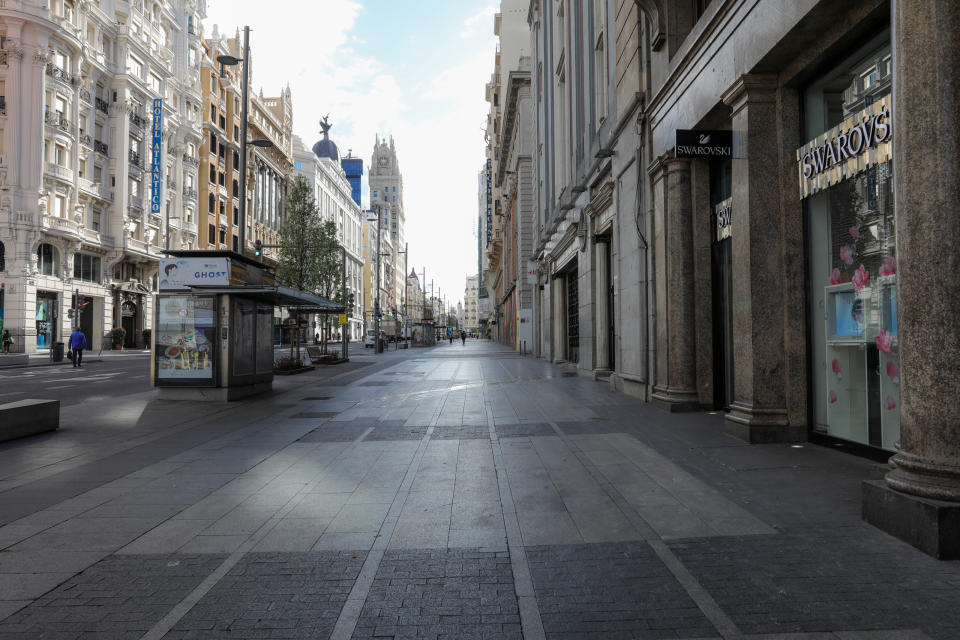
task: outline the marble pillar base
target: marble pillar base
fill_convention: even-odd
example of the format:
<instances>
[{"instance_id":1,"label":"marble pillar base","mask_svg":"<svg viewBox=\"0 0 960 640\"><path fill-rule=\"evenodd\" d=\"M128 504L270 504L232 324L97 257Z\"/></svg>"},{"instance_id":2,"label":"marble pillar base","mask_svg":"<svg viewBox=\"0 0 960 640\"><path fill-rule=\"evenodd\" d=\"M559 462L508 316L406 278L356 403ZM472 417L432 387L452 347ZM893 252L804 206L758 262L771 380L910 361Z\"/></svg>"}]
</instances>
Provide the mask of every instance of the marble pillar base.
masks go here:
<instances>
[{"instance_id":1,"label":"marble pillar base","mask_svg":"<svg viewBox=\"0 0 960 640\"><path fill-rule=\"evenodd\" d=\"M803 442L807 440L807 431L806 426L789 426L786 409L759 407L739 402L731 403L730 412L725 416L724 431L729 434L751 444L782 443Z\"/></svg>"},{"instance_id":2,"label":"marble pillar base","mask_svg":"<svg viewBox=\"0 0 960 640\"><path fill-rule=\"evenodd\" d=\"M862 518L868 523L938 559L960 559L960 503L935 500L902 493L891 488L883 481L867 481L862 484Z\"/></svg>"},{"instance_id":3,"label":"marble pillar base","mask_svg":"<svg viewBox=\"0 0 960 640\"><path fill-rule=\"evenodd\" d=\"M701 410L701 405L697 391L694 389L679 389L661 388L655 390L651 398L651 404L662 410L672 413L693 412Z\"/></svg>"}]
</instances>

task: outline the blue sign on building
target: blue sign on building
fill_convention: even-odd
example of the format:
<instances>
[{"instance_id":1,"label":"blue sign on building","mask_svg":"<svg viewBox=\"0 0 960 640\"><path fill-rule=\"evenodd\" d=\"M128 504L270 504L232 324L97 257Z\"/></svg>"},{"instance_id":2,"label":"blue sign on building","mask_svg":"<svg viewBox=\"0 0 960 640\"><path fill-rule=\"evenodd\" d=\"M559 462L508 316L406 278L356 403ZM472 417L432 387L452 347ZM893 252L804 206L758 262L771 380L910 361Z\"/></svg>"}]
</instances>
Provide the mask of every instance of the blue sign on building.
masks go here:
<instances>
[{"instance_id":1,"label":"blue sign on building","mask_svg":"<svg viewBox=\"0 0 960 640\"><path fill-rule=\"evenodd\" d=\"M152 117L152 154L151 177L152 188L151 205L151 213L154 215L160 215L162 192L161 148L162 140L162 128L163 100L159 98L153 100Z\"/></svg>"}]
</instances>

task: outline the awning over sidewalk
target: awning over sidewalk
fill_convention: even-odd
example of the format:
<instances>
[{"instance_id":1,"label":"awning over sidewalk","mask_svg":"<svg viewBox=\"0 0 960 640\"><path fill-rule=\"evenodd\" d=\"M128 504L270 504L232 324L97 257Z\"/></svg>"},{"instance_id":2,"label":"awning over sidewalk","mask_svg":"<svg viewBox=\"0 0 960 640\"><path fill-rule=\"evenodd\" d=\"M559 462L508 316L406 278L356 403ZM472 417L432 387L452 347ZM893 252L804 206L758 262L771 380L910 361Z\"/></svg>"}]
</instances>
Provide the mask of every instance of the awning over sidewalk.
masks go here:
<instances>
[{"instance_id":1,"label":"awning over sidewalk","mask_svg":"<svg viewBox=\"0 0 960 640\"><path fill-rule=\"evenodd\" d=\"M237 295L267 303L271 303L275 306L288 307L311 313L326 314L336 314L345 313L345 308L333 302L308 293L281 286L259 286L255 285L241 286L206 286L192 285L188 287L192 293L203 294L224 294Z\"/></svg>"}]
</instances>

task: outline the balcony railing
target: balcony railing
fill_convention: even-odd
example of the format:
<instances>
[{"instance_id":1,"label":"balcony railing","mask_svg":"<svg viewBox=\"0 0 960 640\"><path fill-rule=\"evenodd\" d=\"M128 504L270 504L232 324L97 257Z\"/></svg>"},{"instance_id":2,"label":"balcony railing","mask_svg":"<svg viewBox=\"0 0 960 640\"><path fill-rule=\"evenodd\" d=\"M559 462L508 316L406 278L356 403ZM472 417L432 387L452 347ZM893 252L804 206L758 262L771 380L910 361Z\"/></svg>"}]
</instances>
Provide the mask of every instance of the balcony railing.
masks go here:
<instances>
[{"instance_id":1,"label":"balcony railing","mask_svg":"<svg viewBox=\"0 0 960 640\"><path fill-rule=\"evenodd\" d=\"M81 89L79 92L80 99L85 102L89 104L91 100L91 92L86 89Z\"/></svg>"},{"instance_id":2,"label":"balcony railing","mask_svg":"<svg viewBox=\"0 0 960 640\"><path fill-rule=\"evenodd\" d=\"M100 140L94 140L94 149L96 152L106 156L108 155L108 145Z\"/></svg>"},{"instance_id":3,"label":"balcony railing","mask_svg":"<svg viewBox=\"0 0 960 640\"><path fill-rule=\"evenodd\" d=\"M129 207L134 210L142 212L143 208L143 202L141 196L131 194L128 199Z\"/></svg>"},{"instance_id":4,"label":"balcony railing","mask_svg":"<svg viewBox=\"0 0 960 640\"><path fill-rule=\"evenodd\" d=\"M6 115L6 109L5 96L0 96L0 115Z\"/></svg>"},{"instance_id":5,"label":"balcony railing","mask_svg":"<svg viewBox=\"0 0 960 640\"><path fill-rule=\"evenodd\" d=\"M195 167L199 167L200 163L198 159L188 154L183 154L182 158L184 163L188 165Z\"/></svg>"},{"instance_id":6,"label":"balcony railing","mask_svg":"<svg viewBox=\"0 0 960 640\"><path fill-rule=\"evenodd\" d=\"M95 109L100 111L105 114L108 114L108 110L109 106L107 102L99 97L95 97Z\"/></svg>"},{"instance_id":7,"label":"balcony railing","mask_svg":"<svg viewBox=\"0 0 960 640\"><path fill-rule=\"evenodd\" d=\"M153 226L158 228L162 228L162 220L161 216L151 214L148 219L148 223Z\"/></svg>"},{"instance_id":8,"label":"balcony railing","mask_svg":"<svg viewBox=\"0 0 960 640\"><path fill-rule=\"evenodd\" d=\"M146 122L145 118L139 114L132 111L129 116L129 120L131 125L136 129L142 132L145 126Z\"/></svg>"},{"instance_id":9,"label":"balcony railing","mask_svg":"<svg viewBox=\"0 0 960 640\"><path fill-rule=\"evenodd\" d=\"M185 187L183 191L183 196L187 199L196 201L198 197L198 193L196 189Z\"/></svg>"},{"instance_id":10,"label":"balcony railing","mask_svg":"<svg viewBox=\"0 0 960 640\"><path fill-rule=\"evenodd\" d=\"M131 164L139 168L143 168L142 160L140 154L133 150L129 150L128 155L128 159Z\"/></svg>"},{"instance_id":11,"label":"balcony railing","mask_svg":"<svg viewBox=\"0 0 960 640\"><path fill-rule=\"evenodd\" d=\"M48 163L47 162L45 172L59 179L70 182L73 182L73 173L70 168L53 163Z\"/></svg>"},{"instance_id":12,"label":"balcony railing","mask_svg":"<svg viewBox=\"0 0 960 640\"><path fill-rule=\"evenodd\" d=\"M92 137L88 134L81 134L79 138L80 143L85 146L90 147L92 143Z\"/></svg>"},{"instance_id":13,"label":"balcony railing","mask_svg":"<svg viewBox=\"0 0 960 640\"><path fill-rule=\"evenodd\" d=\"M171 178L168 178L168 189L176 191L177 187L177 181Z\"/></svg>"},{"instance_id":14,"label":"balcony railing","mask_svg":"<svg viewBox=\"0 0 960 640\"><path fill-rule=\"evenodd\" d=\"M51 77L69 84L73 84L73 79L69 73L49 62L46 67L46 74Z\"/></svg>"},{"instance_id":15,"label":"balcony railing","mask_svg":"<svg viewBox=\"0 0 960 640\"><path fill-rule=\"evenodd\" d=\"M58 112L48 112L45 113L45 122L49 125L54 126L63 131L69 131L71 127L70 122L63 115Z\"/></svg>"},{"instance_id":16,"label":"balcony railing","mask_svg":"<svg viewBox=\"0 0 960 640\"><path fill-rule=\"evenodd\" d=\"M9 52L0 50L0 65L6 66L8 63L8 53Z\"/></svg>"}]
</instances>

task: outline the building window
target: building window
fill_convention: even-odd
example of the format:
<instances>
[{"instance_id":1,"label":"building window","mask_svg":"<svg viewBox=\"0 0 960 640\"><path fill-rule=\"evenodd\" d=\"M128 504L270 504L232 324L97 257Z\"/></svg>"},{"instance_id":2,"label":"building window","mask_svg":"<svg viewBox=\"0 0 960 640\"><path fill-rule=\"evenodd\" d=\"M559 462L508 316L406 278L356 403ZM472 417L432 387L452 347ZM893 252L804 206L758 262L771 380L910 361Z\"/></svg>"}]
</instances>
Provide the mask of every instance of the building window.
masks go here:
<instances>
[{"instance_id":1,"label":"building window","mask_svg":"<svg viewBox=\"0 0 960 640\"><path fill-rule=\"evenodd\" d=\"M100 283L101 279L101 258L86 254L74 253L74 265L73 278L87 282Z\"/></svg>"},{"instance_id":2,"label":"building window","mask_svg":"<svg viewBox=\"0 0 960 640\"><path fill-rule=\"evenodd\" d=\"M0 272L5 271L5 249L4 244L0 241Z\"/></svg>"},{"instance_id":3,"label":"building window","mask_svg":"<svg viewBox=\"0 0 960 640\"><path fill-rule=\"evenodd\" d=\"M208 228L208 242L211 246L216 244L216 228L214 224L210 224Z\"/></svg>"},{"instance_id":4,"label":"building window","mask_svg":"<svg viewBox=\"0 0 960 640\"><path fill-rule=\"evenodd\" d=\"M38 247L37 258L37 264L38 272L43 275L55 275L55 266L58 256L56 248L49 244L43 243Z\"/></svg>"},{"instance_id":5,"label":"building window","mask_svg":"<svg viewBox=\"0 0 960 640\"><path fill-rule=\"evenodd\" d=\"M214 214L216 213L216 198L214 194L209 194L209 205L208 209L209 213Z\"/></svg>"},{"instance_id":6,"label":"building window","mask_svg":"<svg viewBox=\"0 0 960 640\"><path fill-rule=\"evenodd\" d=\"M810 142L800 149L801 183L809 242L808 272L813 381L812 400L812 429L828 435L893 451L900 437L899 342L897 319L897 286L896 221L893 201L891 139L898 132L890 130L891 76L878 74L891 50L889 42L879 49L861 49L804 89L805 136ZM823 166L824 140L842 144L839 137L846 136L849 156ZM848 135L864 125L872 134L868 143L863 135Z\"/></svg>"}]
</instances>

